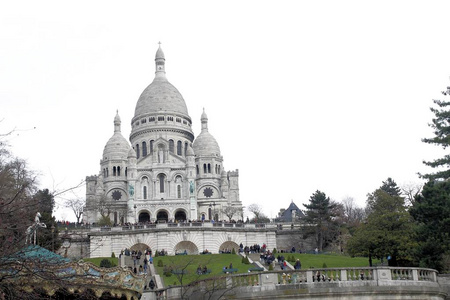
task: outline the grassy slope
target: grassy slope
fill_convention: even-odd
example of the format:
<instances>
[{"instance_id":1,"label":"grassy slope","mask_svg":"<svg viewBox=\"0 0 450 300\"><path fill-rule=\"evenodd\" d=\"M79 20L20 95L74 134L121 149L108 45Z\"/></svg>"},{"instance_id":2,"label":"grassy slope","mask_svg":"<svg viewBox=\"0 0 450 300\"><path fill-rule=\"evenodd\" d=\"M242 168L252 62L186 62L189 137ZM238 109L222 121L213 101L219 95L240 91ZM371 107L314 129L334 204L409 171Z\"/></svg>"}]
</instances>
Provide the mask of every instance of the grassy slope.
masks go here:
<instances>
[{"instance_id":1,"label":"grassy slope","mask_svg":"<svg viewBox=\"0 0 450 300\"><path fill-rule=\"evenodd\" d=\"M187 255L167 256L155 257L154 262L156 271L162 278L166 286L171 285L179 285L180 283L187 284L192 281L199 280L215 276L223 275L222 270L224 266L229 266L231 261L233 268L238 269L238 273L247 273L249 268L253 267L253 265L246 265L241 263L241 257L237 255L227 254L211 254L207 255ZM352 258L348 256L334 255L294 254L284 253L286 260L288 256L293 255L301 261L302 265L302 269L315 268L322 268L324 263L330 268L347 267L363 267L368 266L368 258ZM164 267L158 267L158 261L162 261L163 265L168 267L171 266L173 270L187 270L187 274L181 275L172 274L170 277L163 275L164 271ZM196 272L198 265L205 266L212 271L210 274L202 275L197 275Z\"/></svg>"}]
</instances>

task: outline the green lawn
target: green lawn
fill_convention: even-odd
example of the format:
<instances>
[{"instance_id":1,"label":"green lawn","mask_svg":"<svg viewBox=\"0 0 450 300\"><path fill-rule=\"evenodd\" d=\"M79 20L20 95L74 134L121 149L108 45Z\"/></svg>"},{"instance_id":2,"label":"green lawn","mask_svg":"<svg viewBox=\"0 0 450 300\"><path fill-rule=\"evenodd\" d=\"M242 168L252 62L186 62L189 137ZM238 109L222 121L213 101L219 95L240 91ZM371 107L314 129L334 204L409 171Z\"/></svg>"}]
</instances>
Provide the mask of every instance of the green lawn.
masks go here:
<instances>
[{"instance_id":1,"label":"green lawn","mask_svg":"<svg viewBox=\"0 0 450 300\"><path fill-rule=\"evenodd\" d=\"M362 257L357 257L353 258L349 256L329 254L302 254L294 253L296 254L284 253L279 255L284 255L286 260L289 256L293 256L297 259L299 259L302 265L302 269L317 268L323 268L324 262L327 268L357 267L368 267L369 263L368 258ZM377 264L379 261L373 258L373 265ZM293 262L290 263L293 264Z\"/></svg>"},{"instance_id":2,"label":"green lawn","mask_svg":"<svg viewBox=\"0 0 450 300\"><path fill-rule=\"evenodd\" d=\"M84 258L83 261L88 262L90 262L97 266L100 266L100 262L104 259L107 259L111 261L113 265L114 266L118 266L118 258L104 257L99 257L95 258Z\"/></svg>"},{"instance_id":3,"label":"green lawn","mask_svg":"<svg viewBox=\"0 0 450 300\"><path fill-rule=\"evenodd\" d=\"M166 286L171 285L180 285L181 283L186 284L195 281L217 276L224 275L222 270L226 265L228 268L231 262L234 269L238 269L238 273L247 273L249 268L253 267L253 265L241 264L242 257L237 255L229 254L208 254L206 255L187 255L165 256L161 256L155 257L153 262L157 273L162 277ZM173 274L169 277L164 275L164 267L158 267L158 261L162 261L162 263L166 268L170 267L174 270L184 270L188 272L185 274ZM211 273L203 275L198 275L196 271L199 264L202 268L206 265L207 269L212 271Z\"/></svg>"},{"instance_id":4,"label":"green lawn","mask_svg":"<svg viewBox=\"0 0 450 300\"><path fill-rule=\"evenodd\" d=\"M157 273L161 276L166 286L173 285L187 284L193 281L205 279L211 277L225 275L222 271L223 267L228 266L232 263L234 268L238 269L238 273L248 273L248 269L254 266L241 263L242 256L227 254L209 254L207 255L187 255L165 256L155 257L153 262ZM351 267L364 267L368 266L368 258L352 258L348 256L338 255L316 254L296 254L284 253L285 259L289 256L294 255L295 259L299 258L302 264L302 269L315 268L322 268L324 263L328 268ZM162 262L166 269L170 267L174 270L185 270L185 274L173 274L170 276L164 276L164 267L158 267L158 261ZM199 275L195 274L199 264L202 267L206 265L211 274ZM374 259L374 264L378 262Z\"/></svg>"}]
</instances>

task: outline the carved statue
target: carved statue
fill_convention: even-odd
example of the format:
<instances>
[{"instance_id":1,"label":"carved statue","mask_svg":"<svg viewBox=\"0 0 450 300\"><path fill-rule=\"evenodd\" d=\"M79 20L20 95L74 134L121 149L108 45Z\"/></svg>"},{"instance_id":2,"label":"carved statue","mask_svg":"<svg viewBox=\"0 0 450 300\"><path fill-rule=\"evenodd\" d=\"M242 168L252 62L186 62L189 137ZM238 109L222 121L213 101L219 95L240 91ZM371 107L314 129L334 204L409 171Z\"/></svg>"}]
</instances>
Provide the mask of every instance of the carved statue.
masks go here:
<instances>
[{"instance_id":1,"label":"carved statue","mask_svg":"<svg viewBox=\"0 0 450 300\"><path fill-rule=\"evenodd\" d=\"M192 181L190 181L190 190L191 196L194 192L194 182Z\"/></svg>"},{"instance_id":2,"label":"carved statue","mask_svg":"<svg viewBox=\"0 0 450 300\"><path fill-rule=\"evenodd\" d=\"M129 192L130 196L133 196L134 194L134 186L130 184L129 187Z\"/></svg>"},{"instance_id":3,"label":"carved statue","mask_svg":"<svg viewBox=\"0 0 450 300\"><path fill-rule=\"evenodd\" d=\"M26 233L26 237L25 244L31 243L33 236L33 244L36 244L36 233L38 228L47 228L46 224L40 222L41 214L38 212L37 211L34 222L32 225L27 228Z\"/></svg>"},{"instance_id":4,"label":"carved statue","mask_svg":"<svg viewBox=\"0 0 450 300\"><path fill-rule=\"evenodd\" d=\"M160 149L158 153L159 163L164 163L164 154L162 149Z\"/></svg>"}]
</instances>

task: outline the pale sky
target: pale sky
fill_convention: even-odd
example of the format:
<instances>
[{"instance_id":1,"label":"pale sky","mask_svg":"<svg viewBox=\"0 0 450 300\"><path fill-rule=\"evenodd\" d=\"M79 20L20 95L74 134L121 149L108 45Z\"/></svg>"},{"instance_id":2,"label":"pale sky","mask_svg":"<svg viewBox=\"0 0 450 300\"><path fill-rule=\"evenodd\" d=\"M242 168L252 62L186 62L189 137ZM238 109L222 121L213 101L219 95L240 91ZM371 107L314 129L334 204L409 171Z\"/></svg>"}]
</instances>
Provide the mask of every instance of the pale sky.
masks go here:
<instances>
[{"instance_id":1,"label":"pale sky","mask_svg":"<svg viewBox=\"0 0 450 300\"><path fill-rule=\"evenodd\" d=\"M122 121L122 134L128 140L136 103L141 93L154 78L154 57L160 40L165 54L167 78L180 91L186 102L196 137L200 132L200 116L204 107L209 119L209 131L219 143L226 170L240 169L240 198L244 206L258 202L269 217L275 217L281 208L287 208L292 199L301 209L317 189L336 201L352 196L362 208L368 195L390 176L400 185L421 182L416 173L430 171L421 162L443 156L443 149L420 142L422 138L433 136L430 128L432 99L444 99L441 93L450 83L450 1L74 1L3 1L0 7L0 134L16 128L9 140L13 154L28 161L30 167L40 173L40 187L60 190L76 185L88 175L98 174L104 146L113 133L113 120L117 109ZM58 208L56 218L75 220L74 213ZM85 197L83 187L76 196Z\"/></svg>"}]
</instances>

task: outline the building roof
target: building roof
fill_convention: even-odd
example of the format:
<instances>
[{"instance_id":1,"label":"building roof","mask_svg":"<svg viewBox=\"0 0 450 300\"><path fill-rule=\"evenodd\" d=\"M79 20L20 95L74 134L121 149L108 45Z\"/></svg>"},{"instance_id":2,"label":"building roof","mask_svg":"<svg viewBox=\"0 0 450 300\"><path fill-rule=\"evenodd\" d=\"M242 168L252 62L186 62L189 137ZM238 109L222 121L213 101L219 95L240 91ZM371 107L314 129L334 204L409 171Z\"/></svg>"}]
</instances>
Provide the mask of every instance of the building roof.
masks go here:
<instances>
[{"instance_id":1,"label":"building roof","mask_svg":"<svg viewBox=\"0 0 450 300\"><path fill-rule=\"evenodd\" d=\"M304 213L298 208L296 204L292 201L288 208L280 213L279 217L275 219L280 222L291 222L293 221L293 217L294 215L295 219L299 219L305 217Z\"/></svg>"},{"instance_id":2,"label":"building roof","mask_svg":"<svg viewBox=\"0 0 450 300\"><path fill-rule=\"evenodd\" d=\"M70 260L44 248L37 245L30 244L17 252L7 257L3 257L2 259L18 261L23 262L27 261L31 261L43 263L56 265L58 264L70 262Z\"/></svg>"}]
</instances>

